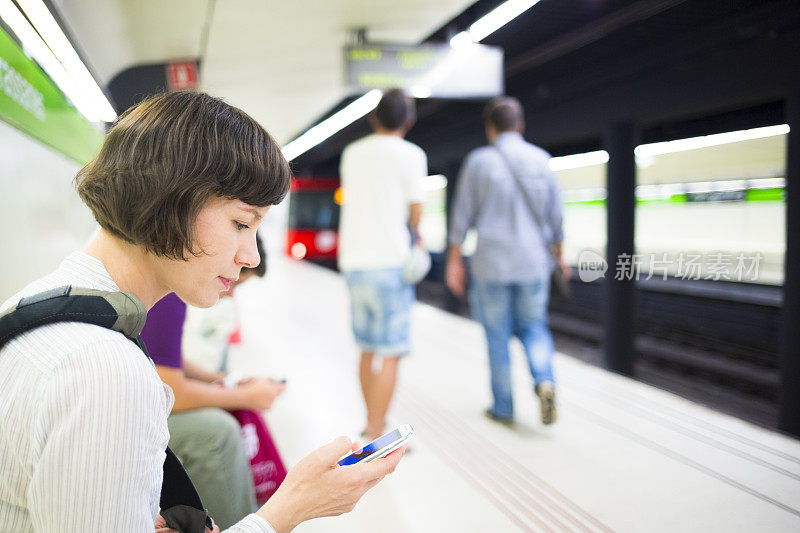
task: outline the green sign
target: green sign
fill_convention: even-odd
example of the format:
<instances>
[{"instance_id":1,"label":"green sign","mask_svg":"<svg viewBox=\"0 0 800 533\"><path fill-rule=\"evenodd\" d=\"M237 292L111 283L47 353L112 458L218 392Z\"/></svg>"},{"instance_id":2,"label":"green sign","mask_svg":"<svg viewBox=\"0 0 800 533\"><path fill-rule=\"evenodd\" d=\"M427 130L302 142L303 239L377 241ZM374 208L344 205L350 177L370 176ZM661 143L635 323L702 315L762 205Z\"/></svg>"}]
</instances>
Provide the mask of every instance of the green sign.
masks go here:
<instances>
[{"instance_id":1,"label":"green sign","mask_svg":"<svg viewBox=\"0 0 800 533\"><path fill-rule=\"evenodd\" d=\"M103 135L74 108L47 75L30 59L26 56L13 39L0 28L0 120L7 122L32 137L50 146L74 160L82 164L94 157L103 141Z\"/></svg>"}]
</instances>

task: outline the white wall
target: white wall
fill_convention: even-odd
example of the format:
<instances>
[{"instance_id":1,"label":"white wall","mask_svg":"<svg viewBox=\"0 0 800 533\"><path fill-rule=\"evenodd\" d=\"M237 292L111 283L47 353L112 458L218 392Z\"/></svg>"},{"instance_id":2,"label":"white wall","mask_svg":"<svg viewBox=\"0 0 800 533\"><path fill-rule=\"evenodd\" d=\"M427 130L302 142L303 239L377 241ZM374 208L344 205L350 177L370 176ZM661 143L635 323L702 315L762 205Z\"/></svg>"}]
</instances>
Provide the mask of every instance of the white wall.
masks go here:
<instances>
[{"instance_id":1,"label":"white wall","mask_svg":"<svg viewBox=\"0 0 800 533\"><path fill-rule=\"evenodd\" d=\"M66 254L83 246L95 228L93 217L77 196L72 181L80 166L54 150L34 140L4 122L0 122L0 301L5 300L29 282L55 269Z\"/></svg>"}]
</instances>

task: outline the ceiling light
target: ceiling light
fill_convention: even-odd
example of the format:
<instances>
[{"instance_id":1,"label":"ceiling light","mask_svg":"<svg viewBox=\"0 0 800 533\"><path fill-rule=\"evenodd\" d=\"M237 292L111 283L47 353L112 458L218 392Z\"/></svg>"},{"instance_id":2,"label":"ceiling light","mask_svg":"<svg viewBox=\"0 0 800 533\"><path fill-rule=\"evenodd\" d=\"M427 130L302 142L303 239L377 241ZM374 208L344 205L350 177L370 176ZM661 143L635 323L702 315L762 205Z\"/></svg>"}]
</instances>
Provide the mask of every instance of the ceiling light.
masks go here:
<instances>
[{"instance_id":1,"label":"ceiling light","mask_svg":"<svg viewBox=\"0 0 800 533\"><path fill-rule=\"evenodd\" d=\"M116 114L100 88L73 48L48 9L40 0L19 0L18 2L33 26L25 18L9 0L0 0L0 17L5 21L21 42L24 50L37 61L50 77L88 120L95 122L103 121L110 122L116 118Z\"/></svg>"},{"instance_id":2,"label":"ceiling light","mask_svg":"<svg viewBox=\"0 0 800 533\"><path fill-rule=\"evenodd\" d=\"M35 59L51 78L65 93L72 88L73 83L69 78L66 71L22 14L9 0L0 0L0 17L10 28L22 43L24 51Z\"/></svg>"},{"instance_id":3,"label":"ceiling light","mask_svg":"<svg viewBox=\"0 0 800 533\"><path fill-rule=\"evenodd\" d=\"M374 89L359 98L310 129L282 148L284 156L287 160L291 161L319 144L356 120L367 114L376 107L382 96L382 91Z\"/></svg>"},{"instance_id":4,"label":"ceiling light","mask_svg":"<svg viewBox=\"0 0 800 533\"><path fill-rule=\"evenodd\" d=\"M552 157L549 161L549 166L551 170L556 171L572 169L603 164L607 163L609 159L609 155L605 150L596 151L571 155L556 157Z\"/></svg>"},{"instance_id":5,"label":"ceiling light","mask_svg":"<svg viewBox=\"0 0 800 533\"><path fill-rule=\"evenodd\" d=\"M791 128L786 124L781 125L757 128L683 139L640 145L635 148L635 156L640 157L646 157L686 151L732 143L787 134Z\"/></svg>"},{"instance_id":6,"label":"ceiling light","mask_svg":"<svg viewBox=\"0 0 800 533\"><path fill-rule=\"evenodd\" d=\"M469 27L468 32L474 42L479 42L539 2L539 0L508 0L474 23Z\"/></svg>"},{"instance_id":7,"label":"ceiling light","mask_svg":"<svg viewBox=\"0 0 800 533\"><path fill-rule=\"evenodd\" d=\"M475 22L465 31L459 33L450 39L449 43L452 48L459 48L470 44L479 42L538 3L541 0L508 0Z\"/></svg>"},{"instance_id":8,"label":"ceiling light","mask_svg":"<svg viewBox=\"0 0 800 533\"><path fill-rule=\"evenodd\" d=\"M650 166L654 163L653 156L733 143L788 134L790 129L787 124L750 129L656 143L645 144L637 146L634 151L638 166ZM608 153L603 150L558 157L552 157L549 162L550 169L554 171L566 170L607 163L609 159Z\"/></svg>"}]
</instances>

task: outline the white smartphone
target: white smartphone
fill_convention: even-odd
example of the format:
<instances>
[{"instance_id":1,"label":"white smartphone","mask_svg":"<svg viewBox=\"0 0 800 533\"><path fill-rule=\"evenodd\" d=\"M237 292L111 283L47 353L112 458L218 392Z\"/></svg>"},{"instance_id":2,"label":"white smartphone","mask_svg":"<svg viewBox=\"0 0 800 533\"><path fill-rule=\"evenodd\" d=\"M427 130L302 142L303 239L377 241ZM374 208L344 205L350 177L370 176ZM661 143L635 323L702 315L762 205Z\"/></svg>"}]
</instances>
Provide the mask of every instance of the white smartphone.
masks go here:
<instances>
[{"instance_id":1,"label":"white smartphone","mask_svg":"<svg viewBox=\"0 0 800 533\"><path fill-rule=\"evenodd\" d=\"M385 456L405 444L414 434L414 430L412 426L408 424L404 424L364 446L360 449L346 456L337 462L341 466L350 465L362 462L367 462Z\"/></svg>"}]
</instances>

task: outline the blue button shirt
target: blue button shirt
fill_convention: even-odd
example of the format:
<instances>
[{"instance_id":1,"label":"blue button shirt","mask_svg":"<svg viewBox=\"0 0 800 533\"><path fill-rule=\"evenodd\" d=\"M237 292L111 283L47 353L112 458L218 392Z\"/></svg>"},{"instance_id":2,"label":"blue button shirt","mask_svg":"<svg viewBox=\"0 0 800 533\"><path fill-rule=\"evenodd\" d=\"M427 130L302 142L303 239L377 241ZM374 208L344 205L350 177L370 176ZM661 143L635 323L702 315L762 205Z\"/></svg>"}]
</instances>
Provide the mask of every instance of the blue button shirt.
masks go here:
<instances>
[{"instance_id":1,"label":"blue button shirt","mask_svg":"<svg viewBox=\"0 0 800 533\"><path fill-rule=\"evenodd\" d=\"M552 259L549 252L550 245L563 241L562 219L563 213L561 196L556 176L548 167L550 155L540 148L525 141L519 133L505 132L499 135L494 145L478 148L470 153L461 168L451 209L448 243L461 245L469 228L476 228L478 236L478 244L470 263L471 275L482 280L506 283L530 282L548 278L552 267ZM521 183L515 179L511 167Z\"/></svg>"}]
</instances>

